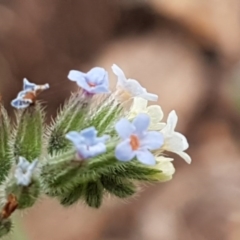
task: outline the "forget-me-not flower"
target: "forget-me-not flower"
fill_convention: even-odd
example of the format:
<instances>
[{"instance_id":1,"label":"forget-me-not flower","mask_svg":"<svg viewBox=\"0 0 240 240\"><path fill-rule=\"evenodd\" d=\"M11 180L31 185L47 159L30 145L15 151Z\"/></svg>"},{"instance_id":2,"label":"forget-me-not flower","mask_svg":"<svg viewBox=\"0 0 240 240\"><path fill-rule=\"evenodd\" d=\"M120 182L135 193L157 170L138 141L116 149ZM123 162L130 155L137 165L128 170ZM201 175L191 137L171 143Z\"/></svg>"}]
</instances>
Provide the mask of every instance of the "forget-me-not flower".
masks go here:
<instances>
[{"instance_id":1,"label":"forget-me-not flower","mask_svg":"<svg viewBox=\"0 0 240 240\"><path fill-rule=\"evenodd\" d=\"M11 105L16 108L19 109L27 108L30 105L35 102L37 95L43 91L49 88L49 84L39 85L29 82L25 77L23 80L23 90L19 92L16 98L11 101Z\"/></svg>"},{"instance_id":2,"label":"forget-me-not flower","mask_svg":"<svg viewBox=\"0 0 240 240\"><path fill-rule=\"evenodd\" d=\"M109 136L105 135L101 137L97 137L97 131L94 127L90 127L85 129L80 132L72 131L67 134L66 133L66 138L72 142L77 150L77 155L80 160L91 158L106 152L106 147L105 143L109 138Z\"/></svg>"},{"instance_id":3,"label":"forget-me-not flower","mask_svg":"<svg viewBox=\"0 0 240 240\"><path fill-rule=\"evenodd\" d=\"M162 146L163 142L163 137L161 133L154 131L147 131L150 123L150 117L146 114L140 114L133 120L132 124L131 122L124 118L117 122L115 126L116 131L123 141L118 144L115 150L115 155L118 160L123 161L129 161L136 157L141 163L149 165L154 165L156 162L155 158L149 150L154 150L158 149Z\"/></svg>"},{"instance_id":4,"label":"forget-me-not flower","mask_svg":"<svg viewBox=\"0 0 240 240\"><path fill-rule=\"evenodd\" d=\"M118 78L117 87L120 92L124 92L120 94L125 96L122 97L127 99L126 100L132 97L140 97L150 101L157 101L158 97L156 94L148 93L146 89L147 88L142 87L140 83L136 80L132 79L127 79L124 73L121 68L120 68L115 64L113 64L112 69L114 73L117 77Z\"/></svg>"},{"instance_id":5,"label":"forget-me-not flower","mask_svg":"<svg viewBox=\"0 0 240 240\"><path fill-rule=\"evenodd\" d=\"M68 75L69 80L74 81L76 82L78 86L82 88L85 92L91 95L99 93L108 93L109 91L109 85L108 74L106 70L102 68L98 67L94 67L96 68L92 68L89 72L85 73L75 70L71 70Z\"/></svg>"},{"instance_id":6,"label":"forget-me-not flower","mask_svg":"<svg viewBox=\"0 0 240 240\"><path fill-rule=\"evenodd\" d=\"M28 161L23 157L19 157L19 161L15 170L15 174L14 175L16 179L18 185L25 186L29 186L30 182L31 184L33 174L35 169L36 169L38 162L37 158L36 160L35 160L31 163Z\"/></svg>"}]
</instances>

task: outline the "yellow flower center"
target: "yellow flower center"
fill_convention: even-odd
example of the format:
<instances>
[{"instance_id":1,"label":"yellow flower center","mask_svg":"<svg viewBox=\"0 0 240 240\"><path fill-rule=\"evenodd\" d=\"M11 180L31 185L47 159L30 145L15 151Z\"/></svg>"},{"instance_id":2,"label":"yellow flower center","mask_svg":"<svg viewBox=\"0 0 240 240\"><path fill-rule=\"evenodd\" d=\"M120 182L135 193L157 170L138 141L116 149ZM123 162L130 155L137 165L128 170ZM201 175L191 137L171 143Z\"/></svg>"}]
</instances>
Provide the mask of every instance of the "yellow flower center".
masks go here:
<instances>
[{"instance_id":1,"label":"yellow flower center","mask_svg":"<svg viewBox=\"0 0 240 240\"><path fill-rule=\"evenodd\" d=\"M134 135L131 135L130 138L130 144L132 148L132 150L136 150L140 147L140 143L138 137Z\"/></svg>"},{"instance_id":2,"label":"yellow flower center","mask_svg":"<svg viewBox=\"0 0 240 240\"><path fill-rule=\"evenodd\" d=\"M87 84L91 87L95 87L97 85L95 84L90 82Z\"/></svg>"}]
</instances>

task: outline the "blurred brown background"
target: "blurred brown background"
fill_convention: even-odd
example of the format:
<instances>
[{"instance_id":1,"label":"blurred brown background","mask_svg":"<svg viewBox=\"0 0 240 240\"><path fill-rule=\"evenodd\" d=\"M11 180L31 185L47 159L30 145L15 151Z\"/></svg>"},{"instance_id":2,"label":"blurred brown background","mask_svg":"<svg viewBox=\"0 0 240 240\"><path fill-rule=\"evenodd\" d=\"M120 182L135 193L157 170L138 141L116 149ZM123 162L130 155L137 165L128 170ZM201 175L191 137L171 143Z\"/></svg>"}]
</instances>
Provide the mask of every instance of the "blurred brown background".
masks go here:
<instances>
[{"instance_id":1,"label":"blurred brown background","mask_svg":"<svg viewBox=\"0 0 240 240\"><path fill-rule=\"evenodd\" d=\"M113 63L118 64L129 77L137 79L152 92L159 93L159 103L166 114L173 109L177 111L179 118L178 130L186 134L190 143L189 153L192 157L193 163L188 165L176 157L175 161L176 173L172 181L154 186L143 187L142 192L135 198L124 202L116 199L106 199L104 206L98 210L90 209L80 203L68 209L64 209L55 201L44 198L23 217L24 227L30 240L240 240L240 154L239 150L240 136L240 0L69 0L0 0L0 90L7 107L21 88L23 76L36 83L50 83L51 89L41 95L48 103L49 115L54 113L56 108L75 86L66 79L69 70L76 68L85 72L95 66L101 66L109 70Z\"/></svg>"}]
</instances>

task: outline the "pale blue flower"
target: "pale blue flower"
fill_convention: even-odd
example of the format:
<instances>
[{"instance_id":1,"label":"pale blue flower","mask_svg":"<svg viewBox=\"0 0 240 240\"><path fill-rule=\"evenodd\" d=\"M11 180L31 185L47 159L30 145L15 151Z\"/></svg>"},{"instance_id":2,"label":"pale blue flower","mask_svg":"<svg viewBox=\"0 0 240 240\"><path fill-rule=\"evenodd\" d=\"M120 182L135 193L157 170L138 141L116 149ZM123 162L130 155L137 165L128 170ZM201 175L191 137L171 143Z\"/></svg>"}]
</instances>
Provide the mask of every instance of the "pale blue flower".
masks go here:
<instances>
[{"instance_id":1,"label":"pale blue flower","mask_svg":"<svg viewBox=\"0 0 240 240\"><path fill-rule=\"evenodd\" d=\"M72 131L67 134L66 133L66 138L71 141L74 145L76 147L78 156L80 160L85 159L91 158L106 152L106 147L105 143L109 138L109 136L105 135L101 137L97 137L97 131L94 127L90 127L85 129L80 132Z\"/></svg>"},{"instance_id":2,"label":"pale blue flower","mask_svg":"<svg viewBox=\"0 0 240 240\"><path fill-rule=\"evenodd\" d=\"M14 175L16 179L18 185L25 186L29 186L32 180L32 177L37 166L38 162L37 158L36 160L35 160L31 163L27 161L24 157L19 157L19 161L15 170L15 174Z\"/></svg>"},{"instance_id":3,"label":"pale blue flower","mask_svg":"<svg viewBox=\"0 0 240 240\"><path fill-rule=\"evenodd\" d=\"M140 114L133 120L132 124L131 122L124 118L117 122L115 126L116 131L123 141L118 144L115 150L115 155L118 160L123 161L130 161L135 157L142 163L148 165L154 165L156 162L155 158L149 150L156 150L160 148L163 144L164 139L162 134L158 132L154 131L147 131L150 123L150 117L146 114Z\"/></svg>"},{"instance_id":4,"label":"pale blue flower","mask_svg":"<svg viewBox=\"0 0 240 240\"><path fill-rule=\"evenodd\" d=\"M98 67L94 67L96 68L92 68L89 72L85 73L75 70L71 70L68 75L69 80L74 81L78 84L78 86L82 88L86 93L91 94L104 93L108 93L109 91L109 85L108 74L106 70L102 68Z\"/></svg>"},{"instance_id":5,"label":"pale blue flower","mask_svg":"<svg viewBox=\"0 0 240 240\"><path fill-rule=\"evenodd\" d=\"M35 100L37 95L41 92L49 88L49 84L39 85L37 85L28 81L25 77L23 80L23 90L19 92L16 98L11 101L11 105L15 108L20 109L26 108L33 103L34 103Z\"/></svg>"}]
</instances>

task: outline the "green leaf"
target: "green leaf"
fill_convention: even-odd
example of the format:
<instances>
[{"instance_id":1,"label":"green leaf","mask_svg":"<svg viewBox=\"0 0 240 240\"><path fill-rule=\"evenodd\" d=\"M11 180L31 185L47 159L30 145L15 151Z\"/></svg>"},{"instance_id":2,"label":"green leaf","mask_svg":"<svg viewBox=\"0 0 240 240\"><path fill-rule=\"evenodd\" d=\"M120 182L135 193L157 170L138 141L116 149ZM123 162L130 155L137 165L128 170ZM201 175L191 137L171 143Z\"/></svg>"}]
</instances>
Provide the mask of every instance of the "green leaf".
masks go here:
<instances>
[{"instance_id":1,"label":"green leaf","mask_svg":"<svg viewBox=\"0 0 240 240\"><path fill-rule=\"evenodd\" d=\"M88 206L95 208L99 208L101 205L103 197L103 187L100 181L91 181L93 182L88 182L85 187L84 192L84 196L85 202L86 202Z\"/></svg>"},{"instance_id":2,"label":"green leaf","mask_svg":"<svg viewBox=\"0 0 240 240\"><path fill-rule=\"evenodd\" d=\"M17 115L17 121L16 128L14 134L14 154L17 159L20 155L24 157L30 162L31 162L40 156L42 151L43 145L44 119L45 115L41 106L38 102L36 104L32 105L25 109L19 112L21 113Z\"/></svg>"},{"instance_id":3,"label":"green leaf","mask_svg":"<svg viewBox=\"0 0 240 240\"><path fill-rule=\"evenodd\" d=\"M161 171L155 168L149 167L135 161L125 163L122 167L125 169L117 169L115 170L115 174L120 177L122 177L128 179L136 180L141 181L151 182L155 182L159 181L158 177L161 172Z\"/></svg>"},{"instance_id":4,"label":"green leaf","mask_svg":"<svg viewBox=\"0 0 240 240\"><path fill-rule=\"evenodd\" d=\"M4 219L0 220L0 238L5 236L11 232L13 224L12 223L11 219Z\"/></svg>"},{"instance_id":5,"label":"green leaf","mask_svg":"<svg viewBox=\"0 0 240 240\"><path fill-rule=\"evenodd\" d=\"M9 170L10 170L13 157L10 145L10 125L9 127L10 121L8 115L5 109L0 102L0 184L2 183L8 174Z\"/></svg>"},{"instance_id":6,"label":"green leaf","mask_svg":"<svg viewBox=\"0 0 240 240\"><path fill-rule=\"evenodd\" d=\"M101 182L104 188L110 193L120 198L126 198L131 196L136 193L136 188L134 184L132 182L117 176L112 175L108 175L108 176L103 175L101 178Z\"/></svg>"},{"instance_id":7,"label":"green leaf","mask_svg":"<svg viewBox=\"0 0 240 240\"><path fill-rule=\"evenodd\" d=\"M81 185L78 185L72 189L68 192L67 192L61 196L59 196L60 203L65 206L69 206L77 202L82 196L83 198L85 187L85 185L83 184L79 184Z\"/></svg>"}]
</instances>

